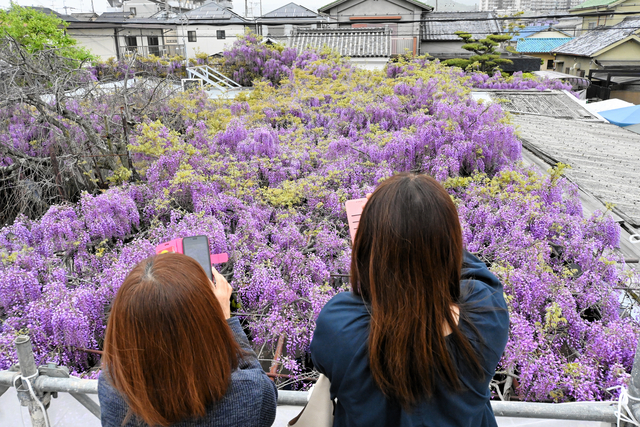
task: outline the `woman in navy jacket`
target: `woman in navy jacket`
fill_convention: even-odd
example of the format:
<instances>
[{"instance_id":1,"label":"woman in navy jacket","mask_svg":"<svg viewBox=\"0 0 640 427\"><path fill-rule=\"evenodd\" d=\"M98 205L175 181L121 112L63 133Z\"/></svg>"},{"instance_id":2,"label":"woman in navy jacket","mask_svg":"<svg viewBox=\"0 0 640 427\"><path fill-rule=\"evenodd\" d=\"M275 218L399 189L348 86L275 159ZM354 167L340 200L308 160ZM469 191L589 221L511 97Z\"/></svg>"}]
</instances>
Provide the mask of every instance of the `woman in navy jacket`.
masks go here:
<instances>
[{"instance_id":1,"label":"woman in navy jacket","mask_svg":"<svg viewBox=\"0 0 640 427\"><path fill-rule=\"evenodd\" d=\"M463 249L461 230L455 206L442 186L427 175L401 174L384 181L371 196L364 208L354 242L351 267L352 292L337 294L321 311L311 345L312 358L317 369L331 379L331 397L336 399L334 427L377 426L497 426L489 401L490 395L489 384L508 339L508 315L501 284L482 262Z\"/></svg>"}]
</instances>

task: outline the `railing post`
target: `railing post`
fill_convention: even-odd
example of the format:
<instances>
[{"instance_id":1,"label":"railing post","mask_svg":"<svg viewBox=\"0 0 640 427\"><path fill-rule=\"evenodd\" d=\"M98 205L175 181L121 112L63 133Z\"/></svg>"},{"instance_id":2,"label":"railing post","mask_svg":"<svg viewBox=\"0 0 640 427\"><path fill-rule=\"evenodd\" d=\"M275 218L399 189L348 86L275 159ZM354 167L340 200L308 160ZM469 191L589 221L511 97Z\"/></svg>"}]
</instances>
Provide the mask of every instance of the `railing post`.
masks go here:
<instances>
[{"instance_id":1,"label":"railing post","mask_svg":"<svg viewBox=\"0 0 640 427\"><path fill-rule=\"evenodd\" d=\"M29 336L23 335L19 335L14 341L18 357L21 375L16 382L17 393L22 406L27 406L33 427L47 427L47 417L46 410L43 403L41 402L42 394L38 394L34 388L34 384L39 374L38 369L35 363L32 346Z\"/></svg>"},{"instance_id":2,"label":"railing post","mask_svg":"<svg viewBox=\"0 0 640 427\"><path fill-rule=\"evenodd\" d=\"M640 337L638 341L635 355L631 375L631 379L628 392L631 399L629 399L629 407L632 413L635 418L640 420L640 401L634 399L640 399Z\"/></svg>"}]
</instances>

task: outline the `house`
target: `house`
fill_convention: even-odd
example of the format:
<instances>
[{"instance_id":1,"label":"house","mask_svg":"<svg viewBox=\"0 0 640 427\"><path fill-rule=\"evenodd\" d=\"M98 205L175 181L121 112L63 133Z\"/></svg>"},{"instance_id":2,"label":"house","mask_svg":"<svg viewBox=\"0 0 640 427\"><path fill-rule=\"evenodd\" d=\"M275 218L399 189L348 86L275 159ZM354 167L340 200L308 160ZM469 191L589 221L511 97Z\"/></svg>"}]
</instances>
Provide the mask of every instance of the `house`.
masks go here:
<instances>
[{"instance_id":1,"label":"house","mask_svg":"<svg viewBox=\"0 0 640 427\"><path fill-rule=\"evenodd\" d=\"M336 24L340 28L379 28L388 29L391 34L391 54L401 54L407 51L417 54L421 53L420 49L421 33L420 21L424 19L434 8L417 0L337 0L318 9L319 13L327 14Z\"/></svg>"},{"instance_id":2,"label":"house","mask_svg":"<svg viewBox=\"0 0 640 427\"><path fill-rule=\"evenodd\" d=\"M79 45L85 47L94 55L103 59L118 58L135 53L144 56L167 56L184 55L184 46L178 43L176 39L176 26L166 19L146 18L137 18L129 12L105 12L93 20L87 21L74 20L70 22L67 31L69 35L77 40Z\"/></svg>"},{"instance_id":3,"label":"house","mask_svg":"<svg viewBox=\"0 0 640 427\"><path fill-rule=\"evenodd\" d=\"M601 26L613 26L618 24L628 17L636 15L640 15L640 3L634 0L588 0L569 10L572 15L583 17L582 28L583 33Z\"/></svg>"},{"instance_id":4,"label":"house","mask_svg":"<svg viewBox=\"0 0 640 427\"><path fill-rule=\"evenodd\" d=\"M600 27L590 31L552 50L556 57L556 70L582 77L588 74L593 84L590 88L590 98L595 97L602 99L608 99L610 95L625 100L635 103L640 103L640 87L632 84L637 82L640 76L640 17L628 17L619 23L610 27ZM607 90L596 93L599 87ZM617 90L616 94L608 93L612 90Z\"/></svg>"},{"instance_id":5,"label":"house","mask_svg":"<svg viewBox=\"0 0 640 427\"><path fill-rule=\"evenodd\" d=\"M475 39L485 38L488 34L500 34L502 31L496 15L492 12L435 12L427 15L422 24L422 34L420 52L442 59L469 56L470 52L461 48L465 43L460 37L455 34L456 30L470 32Z\"/></svg>"},{"instance_id":6,"label":"house","mask_svg":"<svg viewBox=\"0 0 640 427\"><path fill-rule=\"evenodd\" d=\"M306 30L295 30L292 39L291 45L299 50L310 48L320 50L324 48L331 48L341 55L350 57L351 62L361 67L369 69L379 69L385 66L391 55L391 30L382 28L352 28L346 27L342 28Z\"/></svg>"},{"instance_id":7,"label":"house","mask_svg":"<svg viewBox=\"0 0 640 427\"><path fill-rule=\"evenodd\" d=\"M288 3L288 4L267 13L256 19L256 23L259 33L266 37L273 42L289 45L294 29L318 29L328 25L329 20L328 18L295 3Z\"/></svg>"},{"instance_id":8,"label":"house","mask_svg":"<svg viewBox=\"0 0 640 427\"><path fill-rule=\"evenodd\" d=\"M541 58L541 70L555 70L555 56L550 52L554 49L566 43L572 39L569 35L562 31L553 28L549 25L542 26L532 26L526 27L520 30L518 35L514 37L516 44L515 48L517 52L536 57Z\"/></svg>"},{"instance_id":9,"label":"house","mask_svg":"<svg viewBox=\"0 0 640 427\"><path fill-rule=\"evenodd\" d=\"M255 31L255 21L246 19L222 4L211 1L198 8L190 11L170 21L177 26L177 37L179 41L185 44L187 57L193 57L198 51L210 55L220 53L236 41L237 37L243 35L249 30Z\"/></svg>"}]
</instances>

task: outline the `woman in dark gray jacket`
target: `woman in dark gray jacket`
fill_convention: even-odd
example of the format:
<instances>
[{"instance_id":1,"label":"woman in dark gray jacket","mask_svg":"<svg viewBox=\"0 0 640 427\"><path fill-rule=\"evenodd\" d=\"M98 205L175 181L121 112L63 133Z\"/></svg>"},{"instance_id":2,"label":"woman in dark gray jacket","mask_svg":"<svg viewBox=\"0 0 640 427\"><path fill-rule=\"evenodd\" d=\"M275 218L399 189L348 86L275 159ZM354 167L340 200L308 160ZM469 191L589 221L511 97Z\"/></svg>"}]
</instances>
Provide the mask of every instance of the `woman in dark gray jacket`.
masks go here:
<instances>
[{"instance_id":1,"label":"woman in dark gray jacket","mask_svg":"<svg viewBox=\"0 0 640 427\"><path fill-rule=\"evenodd\" d=\"M275 419L277 394L275 385L264 373L237 319L230 317L229 301L232 289L224 278L214 270L215 287L195 260L182 254L162 254L144 260L131 271L120 288L113 304L106 332L104 348L103 370L99 379L99 395L102 425L106 427L137 426L186 426L270 427Z\"/></svg>"}]
</instances>

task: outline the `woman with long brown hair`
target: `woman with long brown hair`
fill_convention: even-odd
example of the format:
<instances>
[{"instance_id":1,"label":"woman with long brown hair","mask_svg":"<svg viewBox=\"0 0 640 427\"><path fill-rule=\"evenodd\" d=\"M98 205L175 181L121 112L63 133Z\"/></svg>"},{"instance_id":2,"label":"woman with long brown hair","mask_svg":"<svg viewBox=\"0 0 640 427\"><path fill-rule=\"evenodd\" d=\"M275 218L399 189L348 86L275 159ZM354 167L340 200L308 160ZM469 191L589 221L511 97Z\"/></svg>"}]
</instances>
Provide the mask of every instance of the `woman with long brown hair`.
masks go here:
<instances>
[{"instance_id":1,"label":"woman with long brown hair","mask_svg":"<svg viewBox=\"0 0 640 427\"><path fill-rule=\"evenodd\" d=\"M230 317L230 300L232 289L222 275L213 269L215 285L210 281L198 262L187 256L173 253L154 256L137 264L125 279L113 303L107 327L104 348L103 369L99 379L99 395L102 425L106 427L137 426L209 426L266 427L271 426L275 418L277 392L274 384L263 371L236 317Z\"/></svg>"},{"instance_id":2,"label":"woman with long brown hair","mask_svg":"<svg viewBox=\"0 0 640 427\"><path fill-rule=\"evenodd\" d=\"M340 293L327 303L319 315L311 347L312 359L317 369L331 380L331 397L336 399L334 427L353 426L497 426L491 409L489 385L508 339L508 315L501 284L485 265L463 248L461 229L455 205L444 188L430 176L404 173L388 178L378 186L365 205L354 240L351 265L351 292Z\"/></svg>"}]
</instances>

